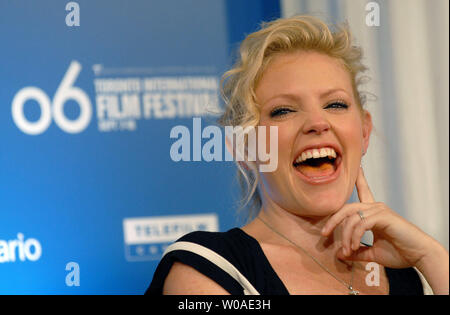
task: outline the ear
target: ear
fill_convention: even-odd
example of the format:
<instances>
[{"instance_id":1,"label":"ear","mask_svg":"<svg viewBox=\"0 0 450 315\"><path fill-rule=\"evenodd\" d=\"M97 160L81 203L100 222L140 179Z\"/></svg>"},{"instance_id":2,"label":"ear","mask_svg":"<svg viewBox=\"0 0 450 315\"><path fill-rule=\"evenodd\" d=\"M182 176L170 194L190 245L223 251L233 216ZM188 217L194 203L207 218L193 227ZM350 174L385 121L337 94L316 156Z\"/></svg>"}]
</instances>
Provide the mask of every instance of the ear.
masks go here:
<instances>
[{"instance_id":1,"label":"ear","mask_svg":"<svg viewBox=\"0 0 450 315\"><path fill-rule=\"evenodd\" d=\"M370 137L372 130L373 126L371 114L366 110L364 110L362 119L363 121L363 144L362 142L363 148L363 155L367 152L369 144Z\"/></svg>"}]
</instances>

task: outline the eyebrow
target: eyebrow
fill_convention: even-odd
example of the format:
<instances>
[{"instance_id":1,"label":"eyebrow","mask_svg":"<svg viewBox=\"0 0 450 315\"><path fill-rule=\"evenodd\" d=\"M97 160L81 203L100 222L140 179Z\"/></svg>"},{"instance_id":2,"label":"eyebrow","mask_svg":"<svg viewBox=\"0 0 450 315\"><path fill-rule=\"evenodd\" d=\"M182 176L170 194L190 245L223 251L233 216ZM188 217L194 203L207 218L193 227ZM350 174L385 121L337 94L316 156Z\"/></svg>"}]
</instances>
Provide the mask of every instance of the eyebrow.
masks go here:
<instances>
[{"instance_id":1,"label":"eyebrow","mask_svg":"<svg viewBox=\"0 0 450 315\"><path fill-rule=\"evenodd\" d=\"M266 101L263 103L265 104L272 100L276 98L284 98L296 101L301 100L301 97L296 94L288 93L281 93L283 94L278 94L271 97ZM348 93L345 89L339 88L333 88L320 93L320 98L323 98L328 96L331 94L338 92L343 92L348 95Z\"/></svg>"}]
</instances>

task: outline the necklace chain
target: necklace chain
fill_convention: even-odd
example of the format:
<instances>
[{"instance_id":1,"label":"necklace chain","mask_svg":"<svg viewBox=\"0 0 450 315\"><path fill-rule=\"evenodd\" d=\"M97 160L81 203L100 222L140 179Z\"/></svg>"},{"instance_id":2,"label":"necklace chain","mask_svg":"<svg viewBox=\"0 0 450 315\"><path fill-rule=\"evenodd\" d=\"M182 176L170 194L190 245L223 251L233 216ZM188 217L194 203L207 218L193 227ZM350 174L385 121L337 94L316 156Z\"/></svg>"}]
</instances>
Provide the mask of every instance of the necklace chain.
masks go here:
<instances>
[{"instance_id":1,"label":"necklace chain","mask_svg":"<svg viewBox=\"0 0 450 315\"><path fill-rule=\"evenodd\" d=\"M289 242L293 245L298 248L309 257L323 269L339 282L349 289L349 293L347 294L352 295L358 295L359 293L358 291L353 289L353 288L354 266L352 261L351 270L351 280L349 284L339 278L324 265L299 245L288 238L287 237L276 230L274 228L259 217L255 217L257 218L271 230L278 235Z\"/></svg>"}]
</instances>

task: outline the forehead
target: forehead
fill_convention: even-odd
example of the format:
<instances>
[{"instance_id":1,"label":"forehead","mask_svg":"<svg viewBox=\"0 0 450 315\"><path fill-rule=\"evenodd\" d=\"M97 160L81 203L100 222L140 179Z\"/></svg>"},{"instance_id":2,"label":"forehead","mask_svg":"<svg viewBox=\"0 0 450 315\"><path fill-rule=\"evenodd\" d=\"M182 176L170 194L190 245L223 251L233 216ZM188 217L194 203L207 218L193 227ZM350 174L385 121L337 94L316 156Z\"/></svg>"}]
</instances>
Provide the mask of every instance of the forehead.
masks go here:
<instances>
[{"instance_id":1,"label":"forehead","mask_svg":"<svg viewBox=\"0 0 450 315\"><path fill-rule=\"evenodd\" d=\"M269 64L263 74L255 91L259 103L262 104L267 100L277 95L290 94L298 95L299 97L313 95L320 95L329 90L333 89L346 91L349 95L353 95L351 75L340 60L318 52L309 52L303 51L299 52L278 54Z\"/></svg>"}]
</instances>

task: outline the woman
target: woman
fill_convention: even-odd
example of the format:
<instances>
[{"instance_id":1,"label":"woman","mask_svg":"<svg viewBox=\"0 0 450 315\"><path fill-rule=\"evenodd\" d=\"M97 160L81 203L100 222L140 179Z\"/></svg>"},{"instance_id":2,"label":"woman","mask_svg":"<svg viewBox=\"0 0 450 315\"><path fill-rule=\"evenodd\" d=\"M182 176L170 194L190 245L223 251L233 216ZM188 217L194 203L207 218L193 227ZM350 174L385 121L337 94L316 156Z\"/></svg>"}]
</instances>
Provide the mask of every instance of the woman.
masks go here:
<instances>
[{"instance_id":1,"label":"woman","mask_svg":"<svg viewBox=\"0 0 450 315\"><path fill-rule=\"evenodd\" d=\"M272 172L258 172L259 161L253 162L247 161L238 163L241 178L248 187L247 198L252 220L242 228L236 228L224 233L196 232L184 236L169 249L156 270L152 283L147 293L162 294L423 294L429 284L435 294L448 294L448 253L438 242L398 215L386 205L375 201L363 173L360 162L368 148L372 125L370 113L363 109L364 98L358 90L361 73L366 69L361 63L362 51L353 45L349 31L345 27L332 31L320 20L306 16L281 19L263 25L262 29L248 36L241 45L240 59L233 69L226 73L224 91L227 107L220 121L222 125L244 126L278 126L278 168ZM366 230L372 230L374 237L373 246L360 245L361 238ZM356 184L360 202L346 204Z\"/></svg>"}]
</instances>

